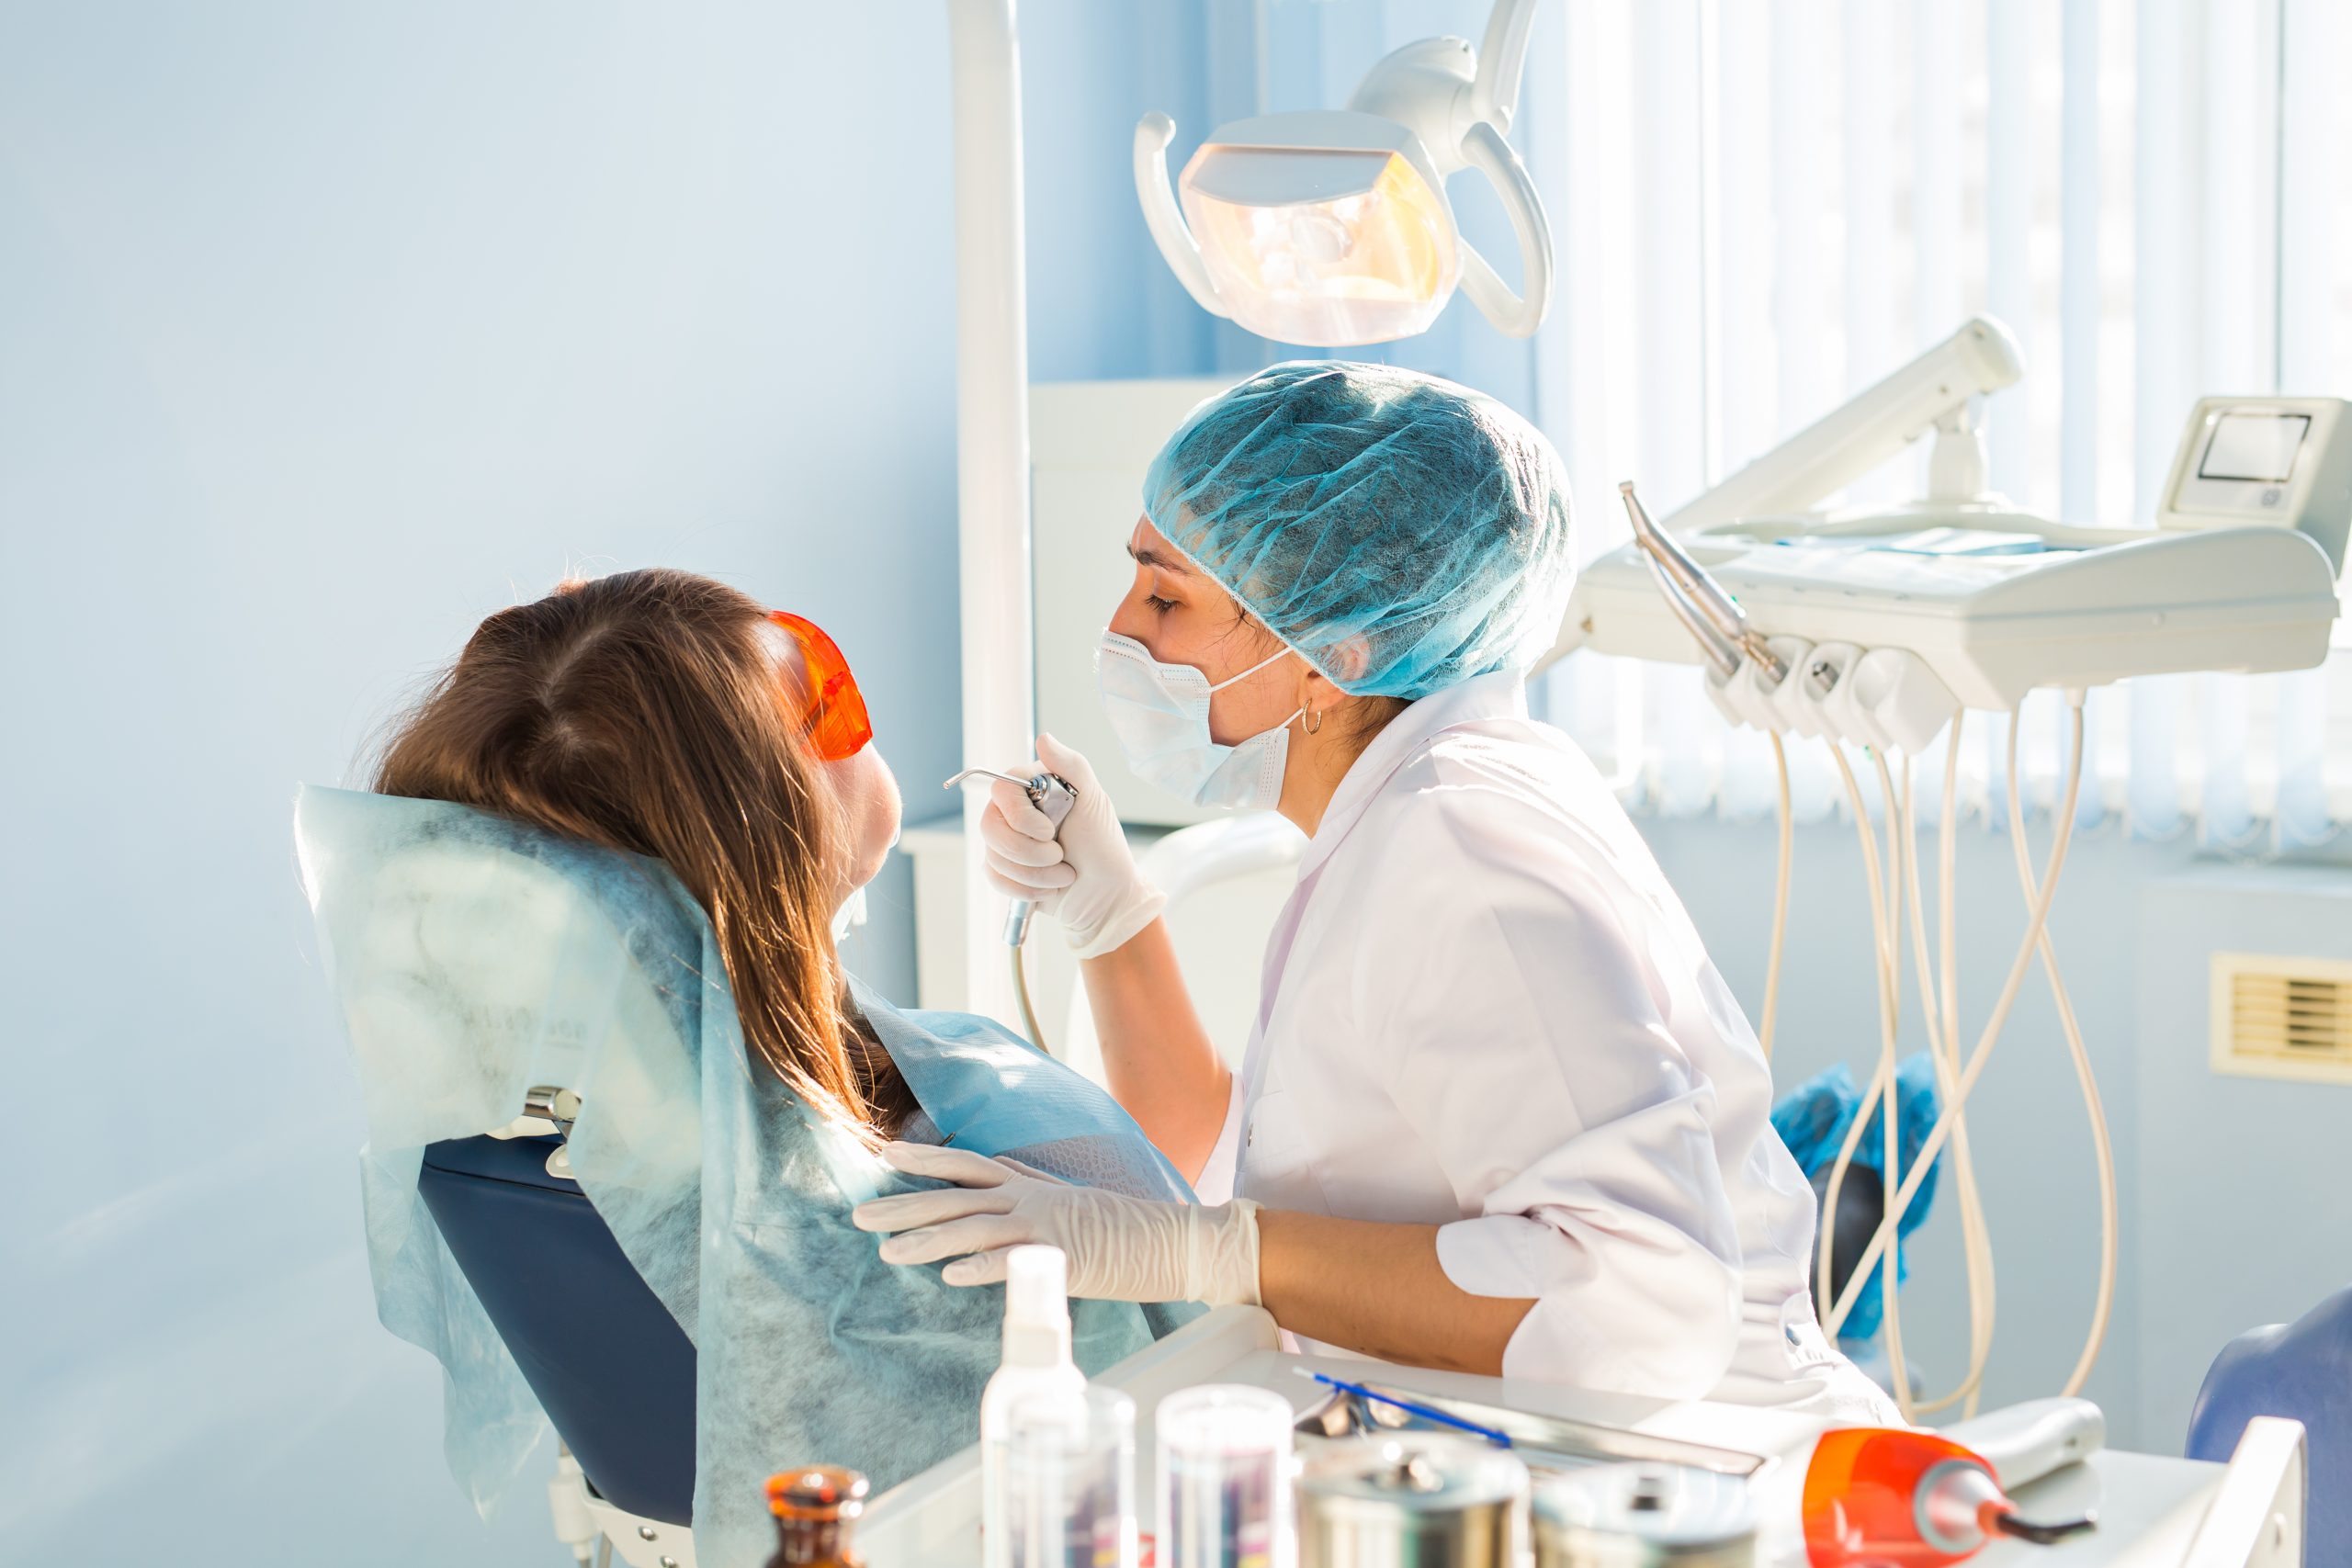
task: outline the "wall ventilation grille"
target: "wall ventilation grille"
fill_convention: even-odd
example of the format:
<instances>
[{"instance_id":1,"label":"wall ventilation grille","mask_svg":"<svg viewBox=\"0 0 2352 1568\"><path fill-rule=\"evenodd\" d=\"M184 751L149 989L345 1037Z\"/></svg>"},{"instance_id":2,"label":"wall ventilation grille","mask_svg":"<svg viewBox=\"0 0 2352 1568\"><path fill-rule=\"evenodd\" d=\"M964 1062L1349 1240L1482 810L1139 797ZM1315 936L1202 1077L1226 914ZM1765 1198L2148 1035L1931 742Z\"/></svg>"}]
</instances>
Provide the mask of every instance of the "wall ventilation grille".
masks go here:
<instances>
[{"instance_id":1,"label":"wall ventilation grille","mask_svg":"<svg viewBox=\"0 0 2352 1568\"><path fill-rule=\"evenodd\" d=\"M2233 1074L2352 1084L2352 963L2241 953L2216 953L2211 961L2212 1062L2216 1071Z\"/></svg>"}]
</instances>

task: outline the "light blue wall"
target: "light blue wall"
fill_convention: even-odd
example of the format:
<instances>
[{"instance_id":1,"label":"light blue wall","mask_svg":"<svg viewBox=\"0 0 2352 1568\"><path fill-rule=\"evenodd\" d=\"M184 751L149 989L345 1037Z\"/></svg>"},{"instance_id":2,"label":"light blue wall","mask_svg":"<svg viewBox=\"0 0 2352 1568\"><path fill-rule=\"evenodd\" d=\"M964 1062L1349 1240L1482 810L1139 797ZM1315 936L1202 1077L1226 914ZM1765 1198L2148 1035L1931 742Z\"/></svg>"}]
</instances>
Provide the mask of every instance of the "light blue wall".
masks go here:
<instances>
[{"instance_id":1,"label":"light blue wall","mask_svg":"<svg viewBox=\"0 0 2352 1568\"><path fill-rule=\"evenodd\" d=\"M1133 193L1132 146L1136 119L1148 107L1170 113L1181 128L1170 163L1189 154L1205 130L1206 62L1214 50L1232 48L1233 6L1225 0L1025 0L1021 6L1032 377L1039 382L1132 378L1205 369L1214 351L1216 321L1194 306L1154 249Z\"/></svg>"},{"instance_id":2,"label":"light blue wall","mask_svg":"<svg viewBox=\"0 0 2352 1568\"><path fill-rule=\"evenodd\" d=\"M2180 1438L2206 1365L2222 1342L2251 1325L2298 1318L2324 1295L2352 1285L2352 1087L2312 1085L2213 1074L2207 1068L2209 959L2215 950L2352 961L2352 874L2340 869L2201 866L2150 883L2137 907L2137 985L2140 997L2137 1192L2141 1221L2130 1278L2138 1298L2139 1366L2146 1428Z\"/></svg>"},{"instance_id":3,"label":"light blue wall","mask_svg":"<svg viewBox=\"0 0 2352 1568\"><path fill-rule=\"evenodd\" d=\"M2106 1105L2120 1168L2120 1276L2113 1325L2087 1392L2107 1409L2117 1445L2178 1453L2195 1392L2212 1356L2238 1331L2297 1315L2352 1276L2352 1089L2216 1076L2207 1066L2207 962L2218 949L2338 958L2352 956L2352 873L2338 869L2253 870L2203 864L2187 845L2132 843L2109 826L2077 840L2052 913L2052 934ZM2097 1211L2086 1118L2045 982L2037 969L1970 1105L1996 1268L1999 1314L1986 1405L2053 1392L2072 1368L2089 1321L2096 1277ZM1865 1074L1876 1050L1876 1004L1860 852L1851 824L1828 822L1799 829L1775 1077L1786 1087L1842 1058ZM1770 825L1646 818L1639 823L1733 987L1754 1015L1763 995L1774 858ZM1971 825L1958 840L1963 1038L1973 1043L2022 933L2023 908L2007 839ZM1955 1207L1947 1186L1917 1246L1904 1303L1908 1354L1938 1393L1965 1367L1966 1312ZM1905 1051L1922 1047L1916 987L1905 995Z\"/></svg>"},{"instance_id":4,"label":"light blue wall","mask_svg":"<svg viewBox=\"0 0 2352 1568\"><path fill-rule=\"evenodd\" d=\"M0 528L10 600L0 630L7 679L0 1104L0 1555L12 1562L555 1562L537 1472L486 1530L440 1469L436 1371L374 1326L358 1240L356 1092L317 968L288 834L296 782L347 780L366 738L487 612L574 571L661 563L710 572L824 620L854 659L911 800L946 775L958 753L948 97L943 6L589 0L386 6L0 1ZM1065 376L1137 372L1151 308L1182 338L1172 280L1144 265L1124 152L1142 75L1205 45L1191 7L1027 5L1038 371ZM911 989L904 872L881 887L861 965L888 988Z\"/></svg>"}]
</instances>

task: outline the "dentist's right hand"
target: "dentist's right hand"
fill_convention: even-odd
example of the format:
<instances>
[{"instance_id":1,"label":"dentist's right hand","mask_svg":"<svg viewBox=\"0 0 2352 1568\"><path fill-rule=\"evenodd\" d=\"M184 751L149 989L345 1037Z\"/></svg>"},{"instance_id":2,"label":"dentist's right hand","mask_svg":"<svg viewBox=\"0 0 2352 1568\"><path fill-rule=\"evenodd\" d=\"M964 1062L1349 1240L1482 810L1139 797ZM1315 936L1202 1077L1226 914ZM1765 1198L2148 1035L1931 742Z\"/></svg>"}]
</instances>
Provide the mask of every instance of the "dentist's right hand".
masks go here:
<instances>
[{"instance_id":1,"label":"dentist's right hand","mask_svg":"<svg viewBox=\"0 0 2352 1568\"><path fill-rule=\"evenodd\" d=\"M1070 947L1082 958L1097 957L1122 947L1159 916L1167 900L1140 873L1113 804L1085 756L1042 734L1036 741L1039 765L1069 781L1077 798L1058 830L1018 786L999 780L990 786L991 804L982 819L986 874L991 887L1010 897L1024 899L1058 919Z\"/></svg>"}]
</instances>

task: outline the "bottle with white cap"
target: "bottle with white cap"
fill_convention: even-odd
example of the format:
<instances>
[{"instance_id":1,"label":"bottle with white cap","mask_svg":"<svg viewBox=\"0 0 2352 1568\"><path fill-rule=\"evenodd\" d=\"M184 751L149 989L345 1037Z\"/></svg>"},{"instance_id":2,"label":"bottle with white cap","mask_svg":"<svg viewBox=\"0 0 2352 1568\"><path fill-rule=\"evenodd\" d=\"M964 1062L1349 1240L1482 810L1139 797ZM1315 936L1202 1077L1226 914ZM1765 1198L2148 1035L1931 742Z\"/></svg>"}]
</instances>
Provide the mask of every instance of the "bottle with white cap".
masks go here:
<instances>
[{"instance_id":1,"label":"bottle with white cap","mask_svg":"<svg viewBox=\"0 0 2352 1568\"><path fill-rule=\"evenodd\" d=\"M1087 1383L1072 1358L1065 1256L1057 1247L1030 1245L1012 1248L1008 1257L1001 1362L983 1391L980 1416L983 1480L983 1560L988 1568L1014 1568L1012 1487L1006 1471L1017 1412L1027 1424L1040 1408L1068 1402L1073 1421L1083 1424Z\"/></svg>"}]
</instances>

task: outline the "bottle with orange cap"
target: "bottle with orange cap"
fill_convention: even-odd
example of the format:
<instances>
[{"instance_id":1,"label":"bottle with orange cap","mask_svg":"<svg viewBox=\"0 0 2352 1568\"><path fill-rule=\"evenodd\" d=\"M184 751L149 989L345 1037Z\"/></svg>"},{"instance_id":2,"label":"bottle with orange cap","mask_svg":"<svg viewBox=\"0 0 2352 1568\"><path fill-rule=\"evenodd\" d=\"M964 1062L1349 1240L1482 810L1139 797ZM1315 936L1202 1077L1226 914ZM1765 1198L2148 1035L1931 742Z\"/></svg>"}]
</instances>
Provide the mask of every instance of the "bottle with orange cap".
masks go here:
<instances>
[{"instance_id":1,"label":"bottle with orange cap","mask_svg":"<svg viewBox=\"0 0 2352 1568\"><path fill-rule=\"evenodd\" d=\"M869 1485L866 1476L856 1472L831 1465L808 1465L778 1472L767 1481L766 1493L778 1534L778 1545L766 1568L862 1568L863 1560L854 1551L854 1521L862 1515Z\"/></svg>"}]
</instances>

